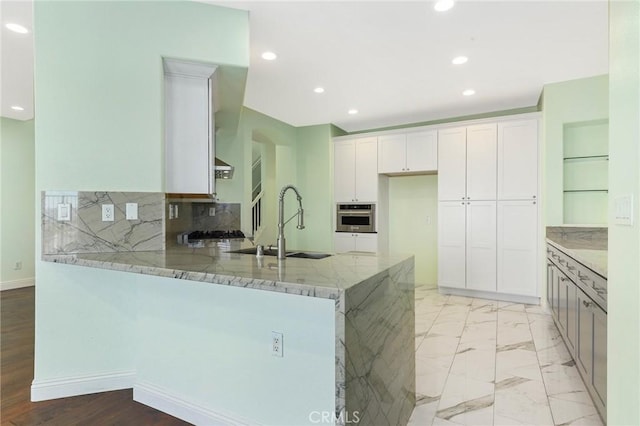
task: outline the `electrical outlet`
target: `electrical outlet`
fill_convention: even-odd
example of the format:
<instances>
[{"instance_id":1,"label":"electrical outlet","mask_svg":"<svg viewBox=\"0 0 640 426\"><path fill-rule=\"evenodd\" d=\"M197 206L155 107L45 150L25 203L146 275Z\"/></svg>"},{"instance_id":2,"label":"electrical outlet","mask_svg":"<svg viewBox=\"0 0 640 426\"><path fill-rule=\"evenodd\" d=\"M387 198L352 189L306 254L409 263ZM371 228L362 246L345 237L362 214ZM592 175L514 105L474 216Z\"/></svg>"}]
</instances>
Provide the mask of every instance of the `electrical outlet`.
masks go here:
<instances>
[{"instance_id":1,"label":"electrical outlet","mask_svg":"<svg viewBox=\"0 0 640 426\"><path fill-rule=\"evenodd\" d=\"M102 209L102 221L114 221L115 212L114 211L114 205L112 204L103 204L101 205Z\"/></svg>"},{"instance_id":2,"label":"electrical outlet","mask_svg":"<svg viewBox=\"0 0 640 426\"><path fill-rule=\"evenodd\" d=\"M272 331L272 349L271 351L273 356L279 357L283 357L283 333L279 332Z\"/></svg>"},{"instance_id":3,"label":"electrical outlet","mask_svg":"<svg viewBox=\"0 0 640 426\"><path fill-rule=\"evenodd\" d=\"M17 261L15 264L14 270L21 270L22 268L22 261Z\"/></svg>"},{"instance_id":4,"label":"electrical outlet","mask_svg":"<svg viewBox=\"0 0 640 426\"><path fill-rule=\"evenodd\" d=\"M209 207L209 216L215 216L215 207Z\"/></svg>"}]
</instances>

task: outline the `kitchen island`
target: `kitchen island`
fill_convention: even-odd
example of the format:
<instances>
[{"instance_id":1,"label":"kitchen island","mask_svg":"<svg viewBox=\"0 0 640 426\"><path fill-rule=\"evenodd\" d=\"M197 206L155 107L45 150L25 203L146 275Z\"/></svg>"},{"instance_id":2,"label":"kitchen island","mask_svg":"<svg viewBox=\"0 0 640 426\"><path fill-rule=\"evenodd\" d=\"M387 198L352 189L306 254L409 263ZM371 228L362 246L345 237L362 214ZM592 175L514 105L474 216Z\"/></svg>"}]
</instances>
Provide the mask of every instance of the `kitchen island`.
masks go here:
<instances>
[{"instance_id":1,"label":"kitchen island","mask_svg":"<svg viewBox=\"0 0 640 426\"><path fill-rule=\"evenodd\" d=\"M139 342L132 366L134 371L130 378L136 400L197 424L225 421L237 424L334 424L398 425L407 424L415 403L414 312L414 257L357 253L335 255L322 259L288 258L279 262L275 257L228 253L249 244L237 242L217 242L198 249L178 246L156 251L55 254L43 255L43 261L152 276L141 284L131 321L133 338ZM316 309L308 303L321 303L320 314L327 324L305 323L304 308L290 316L300 315L300 324L275 331L284 332L284 355L280 363L270 353L271 336L256 336L266 345L244 340L237 345L254 350L234 353L234 347L203 349L202 342L221 332L229 334L229 325L204 324L187 321L174 328L173 321L182 322L170 310L181 310L192 299L194 312L204 305L216 312L227 310L234 316L231 300L242 301L244 296L260 306L286 302L290 307L298 305ZM278 383L263 383L261 377L247 377L240 370L235 380L216 376L228 359L230 368L238 357L248 359L250 370L256 363L288 375L286 362L302 362L319 377L334 377L332 389L317 383L306 383L300 378L298 394L324 392L322 401L333 401L297 410L282 402L283 414L278 418L260 415L255 408L270 398L254 396L253 387L273 394L280 391ZM211 370L182 375L184 381L195 380L192 390L187 382L174 386L157 371L163 368L150 369L148 361L169 367L177 362L198 362L198 351L205 351L211 358ZM333 354L332 366L322 361L323 355L309 350L299 341L314 337L314 327L332 327L333 348L323 348L324 352ZM188 324L193 324L188 333L200 328L202 336L193 340L193 347L182 348L178 356L172 349L157 349L150 357L147 346L154 347L154 334L165 340L175 330L174 342L183 346L188 344L183 335ZM226 392L237 393L238 404L220 406L210 388L216 388L219 381L229 387ZM32 388L32 400L48 399L47 380L40 380L37 373ZM148 309L165 290L174 292L177 287L179 296L159 306ZM256 317L257 328L271 319ZM255 368L260 376L264 369ZM220 304L223 297L230 302ZM329 302L333 309L325 310ZM198 376L208 378L199 382Z\"/></svg>"}]
</instances>

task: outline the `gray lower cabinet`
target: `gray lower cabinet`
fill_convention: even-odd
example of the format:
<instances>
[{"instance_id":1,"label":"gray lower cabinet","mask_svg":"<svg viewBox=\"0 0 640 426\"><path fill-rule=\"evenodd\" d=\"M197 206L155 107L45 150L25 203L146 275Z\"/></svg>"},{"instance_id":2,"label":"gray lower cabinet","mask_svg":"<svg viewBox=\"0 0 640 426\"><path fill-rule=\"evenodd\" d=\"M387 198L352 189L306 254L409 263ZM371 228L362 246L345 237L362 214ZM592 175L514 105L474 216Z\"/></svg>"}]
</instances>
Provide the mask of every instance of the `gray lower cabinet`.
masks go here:
<instances>
[{"instance_id":1,"label":"gray lower cabinet","mask_svg":"<svg viewBox=\"0 0 640 426\"><path fill-rule=\"evenodd\" d=\"M607 396L607 313L596 305L593 308L593 351L593 386L604 408L606 404Z\"/></svg>"},{"instance_id":2,"label":"gray lower cabinet","mask_svg":"<svg viewBox=\"0 0 640 426\"><path fill-rule=\"evenodd\" d=\"M558 270L559 279L558 280L558 295L559 309L558 307L559 316L558 320L564 332L565 341L570 351L575 354L577 311L577 302L576 285L562 272Z\"/></svg>"},{"instance_id":3,"label":"gray lower cabinet","mask_svg":"<svg viewBox=\"0 0 640 426\"><path fill-rule=\"evenodd\" d=\"M552 310L554 321L565 343L575 362L589 392L602 418L606 420L607 347L606 279L597 275L552 246L548 246L547 279L547 301Z\"/></svg>"}]
</instances>

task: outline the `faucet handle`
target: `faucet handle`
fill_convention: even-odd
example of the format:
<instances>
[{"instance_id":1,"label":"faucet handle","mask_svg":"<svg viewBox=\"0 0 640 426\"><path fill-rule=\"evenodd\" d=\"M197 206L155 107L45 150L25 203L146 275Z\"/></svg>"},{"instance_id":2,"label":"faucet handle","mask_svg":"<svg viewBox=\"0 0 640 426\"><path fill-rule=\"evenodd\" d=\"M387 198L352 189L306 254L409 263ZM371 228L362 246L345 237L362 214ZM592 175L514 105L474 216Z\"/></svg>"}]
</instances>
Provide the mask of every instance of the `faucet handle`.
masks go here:
<instances>
[{"instance_id":1,"label":"faucet handle","mask_svg":"<svg viewBox=\"0 0 640 426\"><path fill-rule=\"evenodd\" d=\"M304 221L304 211L302 207L301 206L298 210L298 222L297 229L299 229L300 230L305 228Z\"/></svg>"}]
</instances>

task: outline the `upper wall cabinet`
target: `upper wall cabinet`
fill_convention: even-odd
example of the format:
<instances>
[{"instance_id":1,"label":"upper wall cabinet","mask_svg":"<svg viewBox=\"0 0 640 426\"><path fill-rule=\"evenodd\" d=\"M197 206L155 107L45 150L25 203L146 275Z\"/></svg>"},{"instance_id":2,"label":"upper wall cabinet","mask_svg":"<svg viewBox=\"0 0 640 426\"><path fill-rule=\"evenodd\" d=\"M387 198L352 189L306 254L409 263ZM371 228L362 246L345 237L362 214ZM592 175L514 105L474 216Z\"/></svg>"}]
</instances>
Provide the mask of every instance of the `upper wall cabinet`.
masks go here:
<instances>
[{"instance_id":1,"label":"upper wall cabinet","mask_svg":"<svg viewBox=\"0 0 640 426\"><path fill-rule=\"evenodd\" d=\"M165 191L169 193L196 194L215 194L215 175L214 164L215 152L214 135L213 76L216 69L215 65L184 62L164 59L165 87Z\"/></svg>"},{"instance_id":2,"label":"upper wall cabinet","mask_svg":"<svg viewBox=\"0 0 640 426\"><path fill-rule=\"evenodd\" d=\"M379 136L378 141L378 173L383 174L395 175L410 174L420 174L433 172L437 171L437 131L427 131L402 134Z\"/></svg>"},{"instance_id":3,"label":"upper wall cabinet","mask_svg":"<svg viewBox=\"0 0 640 426\"><path fill-rule=\"evenodd\" d=\"M466 127L446 129L438 131L438 196L439 200L464 200L466 196Z\"/></svg>"},{"instance_id":4,"label":"upper wall cabinet","mask_svg":"<svg viewBox=\"0 0 640 426\"><path fill-rule=\"evenodd\" d=\"M483 124L466 127L443 129L438 132L438 173L439 177L438 192L440 200L496 200L496 150L497 145L496 124Z\"/></svg>"},{"instance_id":5,"label":"upper wall cabinet","mask_svg":"<svg viewBox=\"0 0 640 426\"><path fill-rule=\"evenodd\" d=\"M496 182L497 174L497 125L493 123L489 124L476 125L467 127L467 173L466 177L467 195L467 200L495 200L497 192Z\"/></svg>"},{"instance_id":6,"label":"upper wall cabinet","mask_svg":"<svg viewBox=\"0 0 640 426\"><path fill-rule=\"evenodd\" d=\"M338 140L334 142L334 196L335 202L376 202L378 197L378 174L377 170L378 158L376 136L358 139Z\"/></svg>"},{"instance_id":7,"label":"upper wall cabinet","mask_svg":"<svg viewBox=\"0 0 640 426\"><path fill-rule=\"evenodd\" d=\"M498 198L504 200L525 200L536 199L538 194L538 120L534 119L498 123Z\"/></svg>"}]
</instances>

